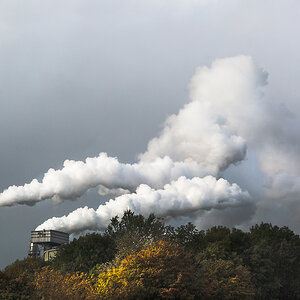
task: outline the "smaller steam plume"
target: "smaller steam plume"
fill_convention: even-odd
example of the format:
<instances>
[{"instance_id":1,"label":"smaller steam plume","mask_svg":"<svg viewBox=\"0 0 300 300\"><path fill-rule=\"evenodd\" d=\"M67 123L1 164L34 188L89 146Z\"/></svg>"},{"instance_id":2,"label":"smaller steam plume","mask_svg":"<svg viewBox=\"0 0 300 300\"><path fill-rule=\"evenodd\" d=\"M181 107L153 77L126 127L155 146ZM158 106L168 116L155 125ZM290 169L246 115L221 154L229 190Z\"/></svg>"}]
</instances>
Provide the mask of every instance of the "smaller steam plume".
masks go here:
<instances>
[{"instance_id":1,"label":"smaller steam plume","mask_svg":"<svg viewBox=\"0 0 300 300\"><path fill-rule=\"evenodd\" d=\"M177 180L165 185L163 189L155 190L144 184L140 185L137 189L135 193L123 195L110 200L103 205L100 205L97 210L86 207L80 208L70 213L69 215L58 218L54 217L48 220L36 228L36 230L50 229L65 231L69 233L76 233L88 230L102 230L106 228L109 223L111 218L117 215L121 216L125 210L129 209L135 212L146 216L152 211L159 217L169 218L197 214L196 212L214 209L220 210L232 207L252 206L251 200L248 192L244 191L236 184L230 185L227 181L222 178L218 180L210 175L203 178L195 177L191 179L182 176Z\"/></svg>"}]
</instances>

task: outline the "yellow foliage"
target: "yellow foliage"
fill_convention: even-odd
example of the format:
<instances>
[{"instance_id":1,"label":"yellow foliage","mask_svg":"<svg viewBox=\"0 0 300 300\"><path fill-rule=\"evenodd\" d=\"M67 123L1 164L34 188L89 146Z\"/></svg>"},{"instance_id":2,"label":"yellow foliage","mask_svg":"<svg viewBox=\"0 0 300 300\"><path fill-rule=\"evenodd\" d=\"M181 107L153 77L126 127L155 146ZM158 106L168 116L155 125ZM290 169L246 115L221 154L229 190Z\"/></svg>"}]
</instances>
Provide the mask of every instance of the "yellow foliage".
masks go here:
<instances>
[{"instance_id":1,"label":"yellow foliage","mask_svg":"<svg viewBox=\"0 0 300 300\"><path fill-rule=\"evenodd\" d=\"M92 286L91 285L85 274L81 273L68 274L62 274L56 271L49 267L44 267L41 271L36 273L35 284L36 290L39 292L42 299L75 299L73 300L82 299L91 299L93 294Z\"/></svg>"},{"instance_id":2,"label":"yellow foliage","mask_svg":"<svg viewBox=\"0 0 300 300\"><path fill-rule=\"evenodd\" d=\"M147 249L141 251L134 255L130 255L123 259L118 267L113 267L108 269L104 272L100 273L94 285L95 293L99 295L103 299L146 299L156 298L169 299L193 299L197 292L196 280L197 272L191 256L186 253L180 248L168 242L160 241L155 243Z\"/></svg>"},{"instance_id":3,"label":"yellow foliage","mask_svg":"<svg viewBox=\"0 0 300 300\"><path fill-rule=\"evenodd\" d=\"M105 270L96 275L89 275L81 273L72 273L62 274L49 267L43 268L36 276L35 283L36 289L42 299L75 299L108 299L110 300L117 299L194 299L200 292L198 286L199 285L198 272L193 257L183 249L169 242L162 241L158 241L148 248L133 255L129 255L117 264L112 264Z\"/></svg>"}]
</instances>

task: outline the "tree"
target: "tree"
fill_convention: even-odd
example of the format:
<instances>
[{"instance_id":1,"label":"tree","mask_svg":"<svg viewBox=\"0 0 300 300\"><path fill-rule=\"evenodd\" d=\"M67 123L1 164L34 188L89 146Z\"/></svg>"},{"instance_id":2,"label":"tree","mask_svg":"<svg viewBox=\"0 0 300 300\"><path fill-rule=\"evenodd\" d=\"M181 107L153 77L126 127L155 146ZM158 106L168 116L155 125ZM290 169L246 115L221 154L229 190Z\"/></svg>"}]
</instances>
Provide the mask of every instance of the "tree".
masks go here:
<instances>
[{"instance_id":1,"label":"tree","mask_svg":"<svg viewBox=\"0 0 300 300\"><path fill-rule=\"evenodd\" d=\"M96 265L100 263L104 263L113 259L116 253L115 242L113 238L109 236L94 233L92 234L88 234L79 238L74 240L68 244L62 246L59 250L57 254L52 263L53 267L58 270L65 272L87 272Z\"/></svg>"},{"instance_id":2,"label":"tree","mask_svg":"<svg viewBox=\"0 0 300 300\"><path fill-rule=\"evenodd\" d=\"M205 240L204 239L205 235L204 231L200 231L195 228L197 227L190 222L188 223L180 226L174 229L175 228L168 228L170 233L169 232L169 236L170 240L181 246L185 247L186 249L195 253L199 252L200 250L205 248L206 244Z\"/></svg>"},{"instance_id":3,"label":"tree","mask_svg":"<svg viewBox=\"0 0 300 300\"><path fill-rule=\"evenodd\" d=\"M39 299L52 300L52 299L67 300L93 299L93 292L91 284L86 274L82 273L67 273L63 274L48 266L43 268L40 272L37 272L35 278L34 282L37 293Z\"/></svg>"},{"instance_id":4,"label":"tree","mask_svg":"<svg viewBox=\"0 0 300 300\"><path fill-rule=\"evenodd\" d=\"M16 261L12 264L6 267L4 271L0 273L0 299L6 300L21 299L38 299L35 290L34 284L33 284L35 272L41 269L45 264L45 262L39 258L28 258Z\"/></svg>"},{"instance_id":5,"label":"tree","mask_svg":"<svg viewBox=\"0 0 300 300\"><path fill-rule=\"evenodd\" d=\"M230 236L229 234L230 246L231 252L233 252L240 256L242 256L246 249L248 249L250 246L250 236L248 232L244 232L241 230L234 228L231 231Z\"/></svg>"},{"instance_id":6,"label":"tree","mask_svg":"<svg viewBox=\"0 0 300 300\"><path fill-rule=\"evenodd\" d=\"M224 226L215 226L205 231L205 240L208 242L215 242L226 241L229 239L230 233L230 229Z\"/></svg>"},{"instance_id":7,"label":"tree","mask_svg":"<svg viewBox=\"0 0 300 300\"><path fill-rule=\"evenodd\" d=\"M300 278L300 241L299 236L294 234L291 230L286 227L280 228L267 223L261 223L250 228L250 247L244 252L244 261L249 268L253 276L257 297L260 299L295 299L300 298L300 290L299 286Z\"/></svg>"},{"instance_id":8,"label":"tree","mask_svg":"<svg viewBox=\"0 0 300 300\"><path fill-rule=\"evenodd\" d=\"M201 263L201 286L203 298L209 300L209 299L232 300L241 299L245 300L250 299L254 299L255 292L251 280L251 275L249 271L244 267L240 265L239 266L235 266L234 262L226 260L206 260Z\"/></svg>"},{"instance_id":9,"label":"tree","mask_svg":"<svg viewBox=\"0 0 300 300\"><path fill-rule=\"evenodd\" d=\"M121 261L120 265L114 268L110 268L99 274L94 285L96 293L103 299L193 299L199 294L198 275L195 262L192 256L181 248L169 242L163 241L158 241L146 249L141 251L134 255L130 255Z\"/></svg>"},{"instance_id":10,"label":"tree","mask_svg":"<svg viewBox=\"0 0 300 300\"><path fill-rule=\"evenodd\" d=\"M116 244L116 247L118 251L118 256L122 258L130 254L134 254L150 245L155 241L166 238L166 229L162 220L158 218L153 214L151 214L146 218L141 215L135 215L133 211L128 210L124 212L124 213L121 219L117 216L111 219L111 222L106 230L106 234L114 239Z\"/></svg>"},{"instance_id":11,"label":"tree","mask_svg":"<svg viewBox=\"0 0 300 300\"><path fill-rule=\"evenodd\" d=\"M165 231L165 227L162 219L158 218L153 214L151 214L146 218L140 214L136 215L130 210L124 211L124 213L120 221L118 215L111 219L111 221L107 228L106 233L110 236L116 237L124 234L125 233L134 232L138 232L152 241L159 236L163 236Z\"/></svg>"}]
</instances>

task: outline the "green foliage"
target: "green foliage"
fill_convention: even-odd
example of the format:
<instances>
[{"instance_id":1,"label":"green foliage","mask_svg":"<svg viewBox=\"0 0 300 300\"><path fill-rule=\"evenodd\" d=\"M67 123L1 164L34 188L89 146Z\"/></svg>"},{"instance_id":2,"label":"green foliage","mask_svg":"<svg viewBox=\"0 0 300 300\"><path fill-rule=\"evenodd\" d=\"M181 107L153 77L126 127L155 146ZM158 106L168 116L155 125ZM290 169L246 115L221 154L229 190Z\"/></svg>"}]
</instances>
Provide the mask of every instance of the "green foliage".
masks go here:
<instances>
[{"instance_id":1,"label":"green foliage","mask_svg":"<svg viewBox=\"0 0 300 300\"><path fill-rule=\"evenodd\" d=\"M278 277L275 274L275 270L276 262L274 262L272 257L273 253L272 247L264 240L262 240L254 245L247 251L246 260L249 267L253 275L253 280L255 285L256 291L257 296L263 299L278 299L279 295L280 282Z\"/></svg>"},{"instance_id":2,"label":"green foliage","mask_svg":"<svg viewBox=\"0 0 300 300\"><path fill-rule=\"evenodd\" d=\"M166 235L166 228L162 220L158 218L153 214L150 214L147 219L141 215L135 215L133 211L127 210L124 214L120 220L117 216L112 219L106 231L106 234L114 239L116 244L116 247L118 251L118 257L123 258L128 255L134 254L150 245L155 241L160 239L164 239Z\"/></svg>"},{"instance_id":3,"label":"green foliage","mask_svg":"<svg viewBox=\"0 0 300 300\"><path fill-rule=\"evenodd\" d=\"M250 246L250 234L248 233L246 233L238 229L233 228L230 235L229 234L230 246L230 250L238 255L242 255L246 249L248 249Z\"/></svg>"},{"instance_id":4,"label":"green foliage","mask_svg":"<svg viewBox=\"0 0 300 300\"><path fill-rule=\"evenodd\" d=\"M206 243L205 239L205 235L204 231L200 231L196 229L195 225L190 222L185 225L182 225L174 229L174 228L169 227L168 230L168 235L169 239L179 245L184 247L188 250L194 252L192 253L197 253L200 249L204 249L207 243Z\"/></svg>"},{"instance_id":5,"label":"green foliage","mask_svg":"<svg viewBox=\"0 0 300 300\"><path fill-rule=\"evenodd\" d=\"M294 234L288 227L284 226L285 227L272 226L272 224L268 223L261 223L260 225L256 224L256 225L251 227L250 229L251 237L252 241L261 240L266 240L273 244L277 244L279 242L277 241L285 240L289 241L294 239L295 238L299 237Z\"/></svg>"},{"instance_id":6,"label":"green foliage","mask_svg":"<svg viewBox=\"0 0 300 300\"><path fill-rule=\"evenodd\" d=\"M211 299L229 300L242 299L246 300L249 299L254 299L255 292L251 280L251 275L249 271L244 267L240 265L236 266L233 261L227 260L206 260L201 263L201 287L203 298L208 300Z\"/></svg>"},{"instance_id":7,"label":"green foliage","mask_svg":"<svg viewBox=\"0 0 300 300\"><path fill-rule=\"evenodd\" d=\"M220 242L228 239L230 235L231 232L229 228L222 226L215 226L207 230L206 231L205 236L205 240L208 242L212 243L213 242Z\"/></svg>"},{"instance_id":8,"label":"green foliage","mask_svg":"<svg viewBox=\"0 0 300 300\"><path fill-rule=\"evenodd\" d=\"M124 211L124 213L120 221L118 216L111 219L111 223L107 227L106 234L115 238L122 235L130 233L138 233L143 236L147 238L149 241L153 242L153 240L164 235L165 231L165 227L162 219L157 218L154 214L150 214L147 219L141 215L136 215L130 210Z\"/></svg>"},{"instance_id":9,"label":"green foliage","mask_svg":"<svg viewBox=\"0 0 300 300\"><path fill-rule=\"evenodd\" d=\"M92 233L74 240L68 244L62 246L59 250L56 257L53 259L52 264L54 268L63 272L87 272L96 265L100 263L104 263L113 259L116 253L115 242L113 238L109 236Z\"/></svg>"},{"instance_id":10,"label":"green foliage","mask_svg":"<svg viewBox=\"0 0 300 300\"><path fill-rule=\"evenodd\" d=\"M256 225L250 229L250 239L251 243L249 248L245 250L244 260L253 275L253 279L255 286L257 297L260 299L296 299L300 298L300 238L286 227L280 227L265 223L261 223L260 225Z\"/></svg>"},{"instance_id":11,"label":"green foliage","mask_svg":"<svg viewBox=\"0 0 300 300\"><path fill-rule=\"evenodd\" d=\"M12 264L8 266L5 268L3 273L8 277L12 279L15 279L19 277L23 274L25 273L29 276L34 274L35 271L46 265L46 264L41 258L37 258L31 257L33 258L26 258L22 260L17 260Z\"/></svg>"},{"instance_id":12,"label":"green foliage","mask_svg":"<svg viewBox=\"0 0 300 300\"><path fill-rule=\"evenodd\" d=\"M34 277L35 272L41 269L45 265L44 261L38 258L27 258L22 260L18 260L12 264L6 267L4 271L0 273L0 300L29 299L38 299L33 285Z\"/></svg>"}]
</instances>

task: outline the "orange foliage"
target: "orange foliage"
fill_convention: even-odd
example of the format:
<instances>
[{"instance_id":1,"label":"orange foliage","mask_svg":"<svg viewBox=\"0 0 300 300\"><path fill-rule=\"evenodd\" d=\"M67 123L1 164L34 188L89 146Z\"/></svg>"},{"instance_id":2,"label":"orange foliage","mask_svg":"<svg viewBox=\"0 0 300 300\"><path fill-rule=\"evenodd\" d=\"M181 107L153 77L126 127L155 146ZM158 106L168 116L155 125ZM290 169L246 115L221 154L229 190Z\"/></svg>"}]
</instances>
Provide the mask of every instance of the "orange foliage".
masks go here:
<instances>
[{"instance_id":1,"label":"orange foliage","mask_svg":"<svg viewBox=\"0 0 300 300\"><path fill-rule=\"evenodd\" d=\"M68 273L66 274L62 274L56 271L49 267L44 267L41 271L36 273L35 284L37 292L39 293L42 299L72 299L76 300L79 299L92 299L92 287L85 274L83 273L76 273L72 274Z\"/></svg>"}]
</instances>

